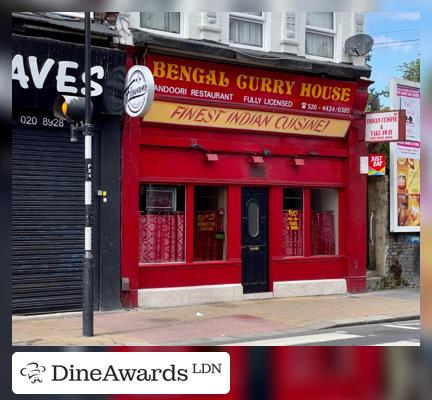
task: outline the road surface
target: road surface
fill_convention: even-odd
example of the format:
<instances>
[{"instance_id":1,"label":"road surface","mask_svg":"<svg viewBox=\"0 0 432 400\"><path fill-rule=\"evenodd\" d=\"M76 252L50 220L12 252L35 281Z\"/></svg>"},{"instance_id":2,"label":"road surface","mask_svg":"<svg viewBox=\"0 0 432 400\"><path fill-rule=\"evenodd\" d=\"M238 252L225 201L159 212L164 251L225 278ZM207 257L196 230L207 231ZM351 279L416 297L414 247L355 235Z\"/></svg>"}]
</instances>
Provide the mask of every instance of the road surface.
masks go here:
<instances>
[{"instance_id":1,"label":"road surface","mask_svg":"<svg viewBox=\"0 0 432 400\"><path fill-rule=\"evenodd\" d=\"M224 343L224 345L243 346L298 346L302 345L307 346L420 346L420 319L407 321L359 325L340 328L328 329L309 331L283 336L278 336L266 338L252 339L244 341Z\"/></svg>"}]
</instances>

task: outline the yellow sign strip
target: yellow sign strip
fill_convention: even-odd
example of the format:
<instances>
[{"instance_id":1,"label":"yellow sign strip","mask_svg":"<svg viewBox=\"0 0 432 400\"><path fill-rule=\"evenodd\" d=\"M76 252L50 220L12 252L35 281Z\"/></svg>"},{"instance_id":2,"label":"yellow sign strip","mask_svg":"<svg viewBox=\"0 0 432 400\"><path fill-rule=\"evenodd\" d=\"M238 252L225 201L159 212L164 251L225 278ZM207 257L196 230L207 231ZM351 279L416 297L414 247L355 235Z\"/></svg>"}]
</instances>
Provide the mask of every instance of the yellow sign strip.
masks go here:
<instances>
[{"instance_id":1,"label":"yellow sign strip","mask_svg":"<svg viewBox=\"0 0 432 400\"><path fill-rule=\"evenodd\" d=\"M309 135L329 137L345 137L350 124L350 120L344 120L280 113L275 113L238 109L192 105L160 101L155 100L148 114L144 116L144 121L151 122L217 128L251 130L263 132L275 132L304 135Z\"/></svg>"}]
</instances>

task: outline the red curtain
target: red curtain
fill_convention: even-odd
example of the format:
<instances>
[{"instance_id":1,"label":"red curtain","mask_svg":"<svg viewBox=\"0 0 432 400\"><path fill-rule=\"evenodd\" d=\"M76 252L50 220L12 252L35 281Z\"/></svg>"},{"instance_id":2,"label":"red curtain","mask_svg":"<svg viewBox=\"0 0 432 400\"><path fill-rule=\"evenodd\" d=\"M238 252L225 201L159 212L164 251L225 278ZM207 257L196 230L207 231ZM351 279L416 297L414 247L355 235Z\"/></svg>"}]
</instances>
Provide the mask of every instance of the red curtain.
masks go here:
<instances>
[{"instance_id":1,"label":"red curtain","mask_svg":"<svg viewBox=\"0 0 432 400\"><path fill-rule=\"evenodd\" d=\"M314 211L311 215L311 255L335 255L335 230L334 213L331 211Z\"/></svg>"},{"instance_id":2,"label":"red curtain","mask_svg":"<svg viewBox=\"0 0 432 400\"><path fill-rule=\"evenodd\" d=\"M223 234L223 216L216 211L197 211L195 215L195 244L194 259L200 261L223 260L223 249L224 239L216 239L216 233Z\"/></svg>"},{"instance_id":3,"label":"red curtain","mask_svg":"<svg viewBox=\"0 0 432 400\"><path fill-rule=\"evenodd\" d=\"M140 214L140 236L139 259L140 263L158 263L167 262L184 261L185 247L184 248L185 225L185 217L183 212L178 212L171 214Z\"/></svg>"},{"instance_id":4,"label":"red curtain","mask_svg":"<svg viewBox=\"0 0 432 400\"><path fill-rule=\"evenodd\" d=\"M303 239L304 235L303 222L303 210L287 210L283 212L283 252L284 256L303 256Z\"/></svg>"}]
</instances>

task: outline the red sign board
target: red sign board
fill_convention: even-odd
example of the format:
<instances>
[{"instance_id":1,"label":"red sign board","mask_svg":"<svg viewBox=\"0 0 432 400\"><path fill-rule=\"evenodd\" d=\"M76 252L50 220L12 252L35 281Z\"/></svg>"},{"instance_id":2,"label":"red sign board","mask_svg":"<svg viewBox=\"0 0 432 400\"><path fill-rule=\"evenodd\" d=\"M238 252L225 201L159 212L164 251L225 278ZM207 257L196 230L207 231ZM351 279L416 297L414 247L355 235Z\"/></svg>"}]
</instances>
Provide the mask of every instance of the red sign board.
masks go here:
<instances>
[{"instance_id":1,"label":"red sign board","mask_svg":"<svg viewBox=\"0 0 432 400\"><path fill-rule=\"evenodd\" d=\"M237 107L253 107L269 111L288 112L292 110L336 114L349 116L352 110L355 95L356 83L312 77L267 70L236 66L226 64L151 54L146 57L146 64L152 72L155 80L155 99L171 101L183 100L202 103L227 104Z\"/></svg>"},{"instance_id":2,"label":"red sign board","mask_svg":"<svg viewBox=\"0 0 432 400\"><path fill-rule=\"evenodd\" d=\"M384 154L369 154L368 159L369 162L368 175L376 176L380 176L385 175L386 162L385 161L386 159Z\"/></svg>"}]
</instances>

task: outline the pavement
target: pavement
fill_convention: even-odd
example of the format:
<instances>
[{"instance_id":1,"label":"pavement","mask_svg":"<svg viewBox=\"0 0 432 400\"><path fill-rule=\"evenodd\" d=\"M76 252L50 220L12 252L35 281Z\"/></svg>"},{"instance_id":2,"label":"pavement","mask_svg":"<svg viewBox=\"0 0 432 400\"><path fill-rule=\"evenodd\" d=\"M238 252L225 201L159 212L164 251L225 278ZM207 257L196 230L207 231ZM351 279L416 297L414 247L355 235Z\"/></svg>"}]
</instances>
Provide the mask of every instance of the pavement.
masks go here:
<instances>
[{"instance_id":1,"label":"pavement","mask_svg":"<svg viewBox=\"0 0 432 400\"><path fill-rule=\"evenodd\" d=\"M106 312L94 312L94 337L82 337L82 316L80 312L31 316L12 316L12 345L21 346L31 345L40 346L116 346L127 345L131 346L200 345L221 345L244 340L257 340L268 337L308 331L319 331L324 329L378 323L403 321L420 318L420 289L393 289L356 294L253 300L207 304L194 306L150 309L121 310Z\"/></svg>"}]
</instances>

